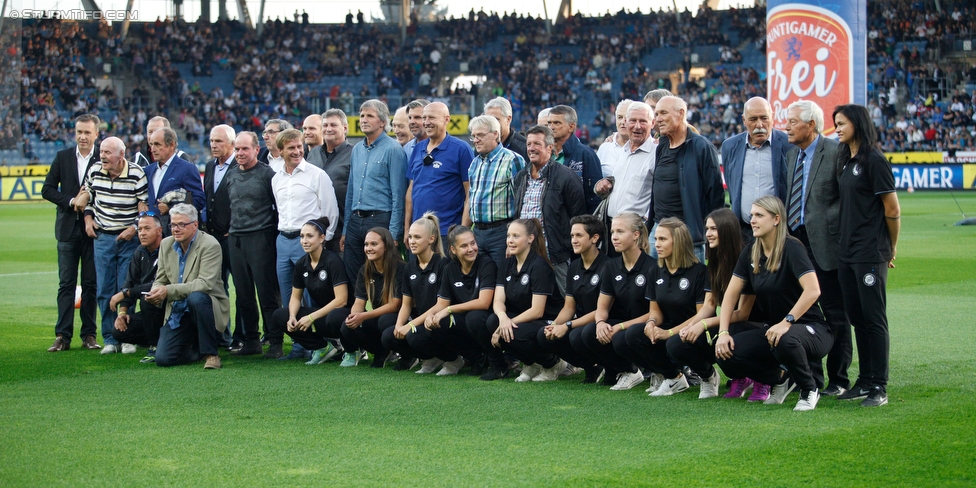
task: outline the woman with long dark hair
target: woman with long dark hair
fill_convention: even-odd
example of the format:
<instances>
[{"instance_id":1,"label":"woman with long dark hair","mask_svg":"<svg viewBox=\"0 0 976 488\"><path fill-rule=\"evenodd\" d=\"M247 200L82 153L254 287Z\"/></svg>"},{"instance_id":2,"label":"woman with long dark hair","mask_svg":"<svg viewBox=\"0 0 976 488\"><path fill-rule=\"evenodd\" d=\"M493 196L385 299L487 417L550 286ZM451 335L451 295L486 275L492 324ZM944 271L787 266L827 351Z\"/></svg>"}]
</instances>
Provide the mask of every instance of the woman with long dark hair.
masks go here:
<instances>
[{"instance_id":1,"label":"woman with long dark hair","mask_svg":"<svg viewBox=\"0 0 976 488\"><path fill-rule=\"evenodd\" d=\"M389 230L383 227L374 227L367 232L364 241L364 249L366 260L357 278L355 292L355 301L350 309L344 308L333 311L327 317L328 327L340 329L345 354L340 366L349 367L358 365L361 348L385 360L389 352L381 342L380 318L387 314L396 314L400 307L401 301L400 287L404 264L398 252L392 235ZM367 311L367 304L371 305L371 310Z\"/></svg>"},{"instance_id":2,"label":"woman with long dark hair","mask_svg":"<svg viewBox=\"0 0 976 488\"><path fill-rule=\"evenodd\" d=\"M799 387L801 394L794 411L809 411L816 407L823 384L822 360L832 346L833 337L816 302L820 294L819 282L804 245L794 237L788 236L784 203L775 196L764 196L754 201L751 211L751 224L756 241L741 253L722 301L719 330L715 350L719 365L731 377L748 377L765 384L774 385L765 404L781 404L793 389ZM780 318L777 322L732 335L730 328L735 310L743 290L751 290L772 322Z\"/></svg>"},{"instance_id":3,"label":"woman with long dark hair","mask_svg":"<svg viewBox=\"0 0 976 488\"><path fill-rule=\"evenodd\" d=\"M703 304L688 326L667 340L668 355L678 366L688 366L702 378L699 399L711 398L718 395L719 377L713 366L716 360L713 345L718 332L719 318L715 314L732 276L735 265L742 251L742 237L737 215L726 207L712 211L705 219L705 228L708 280ZM742 293L729 329L733 335L741 331L761 327L756 321L762 320L759 307L755 305L755 295ZM750 387L753 392L748 401L763 401L768 398L770 386L760 383L754 383L750 378L731 378L730 389L725 398L741 398Z\"/></svg>"},{"instance_id":4,"label":"woman with long dark hair","mask_svg":"<svg viewBox=\"0 0 976 488\"><path fill-rule=\"evenodd\" d=\"M881 406L887 404L887 387L889 367L889 340L886 301L887 269L895 267L896 247L900 231L900 208L890 163L877 146L877 137L867 109L859 105L843 105L836 108L833 115L838 139L842 144L840 157L847 158L838 181L840 194L840 248L838 276L848 318L853 325L859 361L859 376L852 388L837 397L841 400L862 399L861 406Z\"/></svg>"}]
</instances>

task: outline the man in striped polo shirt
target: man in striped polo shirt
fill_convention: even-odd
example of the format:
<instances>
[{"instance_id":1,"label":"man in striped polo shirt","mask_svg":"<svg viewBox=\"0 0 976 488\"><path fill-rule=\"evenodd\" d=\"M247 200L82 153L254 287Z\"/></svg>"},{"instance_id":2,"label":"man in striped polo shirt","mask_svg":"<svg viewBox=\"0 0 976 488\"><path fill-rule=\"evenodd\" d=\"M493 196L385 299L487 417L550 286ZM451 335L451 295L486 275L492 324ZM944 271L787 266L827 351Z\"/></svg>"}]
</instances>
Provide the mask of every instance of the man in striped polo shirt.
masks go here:
<instances>
[{"instance_id":1,"label":"man in striped polo shirt","mask_svg":"<svg viewBox=\"0 0 976 488\"><path fill-rule=\"evenodd\" d=\"M136 239L138 214L147 210L148 186L144 170L136 164L128 162L124 157L125 145L119 138L109 137L100 146L100 162L93 165L85 180L85 188L89 195L85 213L85 232L94 239L94 249L97 283L96 298L101 314L101 327L104 344L101 354L119 353L120 347L112 333L117 314L110 309L110 298L121 289L127 275L130 261L140 242ZM133 344L123 344L120 351L124 353L133 353L137 350Z\"/></svg>"}]
</instances>

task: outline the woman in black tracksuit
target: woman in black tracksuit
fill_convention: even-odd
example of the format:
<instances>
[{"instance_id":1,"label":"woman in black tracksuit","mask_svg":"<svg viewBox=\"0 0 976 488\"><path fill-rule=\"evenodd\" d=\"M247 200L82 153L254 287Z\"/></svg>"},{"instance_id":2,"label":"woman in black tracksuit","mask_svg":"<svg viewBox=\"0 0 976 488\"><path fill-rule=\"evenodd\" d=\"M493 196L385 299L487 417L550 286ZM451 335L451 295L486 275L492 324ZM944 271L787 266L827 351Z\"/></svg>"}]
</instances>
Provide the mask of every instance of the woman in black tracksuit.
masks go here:
<instances>
[{"instance_id":1,"label":"woman in black tracksuit","mask_svg":"<svg viewBox=\"0 0 976 488\"><path fill-rule=\"evenodd\" d=\"M467 323L484 323L488 318L496 284L497 267L492 259L480 253L473 231L464 226L456 225L451 227L448 234L449 249L452 259L442 269L436 304L424 321L427 334L409 334L406 338L419 358L436 357L445 362L445 367L437 375L455 375L465 359L471 360L471 375L479 376L485 373L485 355L467 327Z\"/></svg>"},{"instance_id":2,"label":"woman in black tracksuit","mask_svg":"<svg viewBox=\"0 0 976 488\"><path fill-rule=\"evenodd\" d=\"M536 339L538 332L547 325L546 320L554 319L562 306L563 301L557 290L554 273L548 259L541 224L537 219L518 219L509 224L507 241L509 256L505 262L504 281L498 280L493 300L493 311L484 324L469 324L476 339L489 357L490 369L481 379L488 380L503 378L509 373L503 352L508 352L524 363L523 371L516 381L521 382L533 380L542 381L557 379L566 363L540 346Z\"/></svg>"},{"instance_id":3,"label":"woman in black tracksuit","mask_svg":"<svg viewBox=\"0 0 976 488\"><path fill-rule=\"evenodd\" d=\"M820 293L819 282L804 245L795 238L788 236L783 203L776 196L764 196L752 203L751 222L756 241L742 252L722 302L719 330L715 350L719 365L731 377L746 377L774 386L765 404L780 404L795 387L802 391L794 411L813 411L819 399L819 391L823 386L823 375L820 363L833 344L833 337L816 302ZM761 328L740 332L732 336L729 328L732 322L732 315L743 291L752 292L772 323Z\"/></svg>"},{"instance_id":4,"label":"woman in black tracksuit","mask_svg":"<svg viewBox=\"0 0 976 488\"><path fill-rule=\"evenodd\" d=\"M606 227L600 219L590 214L583 214L572 218L570 235L573 252L580 257L569 264L566 280L566 294L563 308L553 323L547 326L539 333L538 340L542 347L557 355L575 367L583 368L586 374L582 383L598 383L604 375L604 368L598 364L598 359L582 341L583 325L594 322L600 290L601 276L608 258L597 248L598 244L606 235Z\"/></svg>"}]
</instances>

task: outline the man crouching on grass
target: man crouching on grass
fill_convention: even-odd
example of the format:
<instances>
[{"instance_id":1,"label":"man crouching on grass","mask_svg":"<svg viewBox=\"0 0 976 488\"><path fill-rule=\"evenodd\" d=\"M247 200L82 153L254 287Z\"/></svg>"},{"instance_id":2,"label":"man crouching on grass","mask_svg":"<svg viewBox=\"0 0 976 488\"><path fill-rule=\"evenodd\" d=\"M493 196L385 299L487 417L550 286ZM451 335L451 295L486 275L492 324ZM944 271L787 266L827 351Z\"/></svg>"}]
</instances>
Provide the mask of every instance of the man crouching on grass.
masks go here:
<instances>
[{"instance_id":1,"label":"man crouching on grass","mask_svg":"<svg viewBox=\"0 0 976 488\"><path fill-rule=\"evenodd\" d=\"M198 361L202 357L206 358L205 369L220 369L221 363L218 353L219 335L227 325L229 314L229 300L225 292L221 275L222 254L219 242L208 234L199 230L196 209L190 204L179 204L170 209L172 235L164 239L160 246L156 278L146 300L160 307L165 302L166 319L161 329L156 352L156 364L160 366L171 366Z\"/></svg>"}]
</instances>

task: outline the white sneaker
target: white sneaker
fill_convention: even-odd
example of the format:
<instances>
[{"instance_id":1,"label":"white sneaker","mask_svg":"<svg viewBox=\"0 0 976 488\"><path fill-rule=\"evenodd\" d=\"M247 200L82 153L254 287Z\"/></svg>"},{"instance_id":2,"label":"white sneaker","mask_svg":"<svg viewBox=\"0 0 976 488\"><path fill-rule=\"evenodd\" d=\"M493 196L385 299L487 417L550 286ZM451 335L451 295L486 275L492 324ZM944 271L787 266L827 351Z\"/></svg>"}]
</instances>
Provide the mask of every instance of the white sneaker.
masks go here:
<instances>
[{"instance_id":1,"label":"white sneaker","mask_svg":"<svg viewBox=\"0 0 976 488\"><path fill-rule=\"evenodd\" d=\"M681 392L689 388L689 385L686 378L683 374L680 374L678 378L674 379L666 379L657 390L651 392L649 396L659 397L662 396L669 396L675 393Z\"/></svg>"},{"instance_id":2,"label":"white sneaker","mask_svg":"<svg viewBox=\"0 0 976 488\"><path fill-rule=\"evenodd\" d=\"M523 368L521 374L516 378L515 382L526 382L530 381L541 373L543 369L540 365L536 364L522 366Z\"/></svg>"},{"instance_id":3,"label":"white sneaker","mask_svg":"<svg viewBox=\"0 0 976 488\"><path fill-rule=\"evenodd\" d=\"M796 386L797 385L788 378L786 380L779 384L772 386L769 397L763 403L769 405L774 404L782 404L788 395L793 391Z\"/></svg>"},{"instance_id":4,"label":"white sneaker","mask_svg":"<svg viewBox=\"0 0 976 488\"><path fill-rule=\"evenodd\" d=\"M121 353L124 354L132 354L136 353L137 349L136 345L128 343L122 343L121 346Z\"/></svg>"},{"instance_id":5,"label":"white sneaker","mask_svg":"<svg viewBox=\"0 0 976 488\"><path fill-rule=\"evenodd\" d=\"M709 377L703 379L700 385L700 390L699 399L704 399L717 397L719 392L720 377L717 371L713 369L713 374Z\"/></svg>"},{"instance_id":6,"label":"white sneaker","mask_svg":"<svg viewBox=\"0 0 976 488\"><path fill-rule=\"evenodd\" d=\"M543 368L539 374L532 379L533 382L537 382L554 381L558 379L562 372L566 370L567 364L564 360L560 359L552 368Z\"/></svg>"},{"instance_id":7,"label":"white sneaker","mask_svg":"<svg viewBox=\"0 0 976 488\"><path fill-rule=\"evenodd\" d=\"M660 387L664 380L663 375L656 373L651 373L649 377L650 382L650 386L644 392L650 393L654 392Z\"/></svg>"},{"instance_id":8,"label":"white sneaker","mask_svg":"<svg viewBox=\"0 0 976 488\"><path fill-rule=\"evenodd\" d=\"M820 395L818 390L816 389L807 392L805 399L803 396L801 391L801 397L794 409L794 411L809 411L814 410L819 400Z\"/></svg>"},{"instance_id":9,"label":"white sneaker","mask_svg":"<svg viewBox=\"0 0 976 488\"><path fill-rule=\"evenodd\" d=\"M560 377L565 376L571 376L579 373L583 371L582 369L574 366L566 362L566 366L559 374Z\"/></svg>"},{"instance_id":10,"label":"white sneaker","mask_svg":"<svg viewBox=\"0 0 976 488\"><path fill-rule=\"evenodd\" d=\"M111 354L118 353L119 349L118 345L114 344L106 344L101 350L100 354Z\"/></svg>"},{"instance_id":11,"label":"white sneaker","mask_svg":"<svg viewBox=\"0 0 976 488\"><path fill-rule=\"evenodd\" d=\"M638 368L638 371L634 373L621 373L617 375L617 383L609 389L617 392L618 391L629 390L643 382L644 378L642 373Z\"/></svg>"},{"instance_id":12,"label":"white sneaker","mask_svg":"<svg viewBox=\"0 0 976 488\"><path fill-rule=\"evenodd\" d=\"M426 374L435 373L440 367L446 363L444 361L437 358L432 358L423 361L420 369L415 372L417 374Z\"/></svg>"},{"instance_id":13,"label":"white sneaker","mask_svg":"<svg viewBox=\"0 0 976 488\"><path fill-rule=\"evenodd\" d=\"M436 376L445 376L456 375L464 365L464 357L458 356L454 361L444 362L442 368L436 374Z\"/></svg>"}]
</instances>

